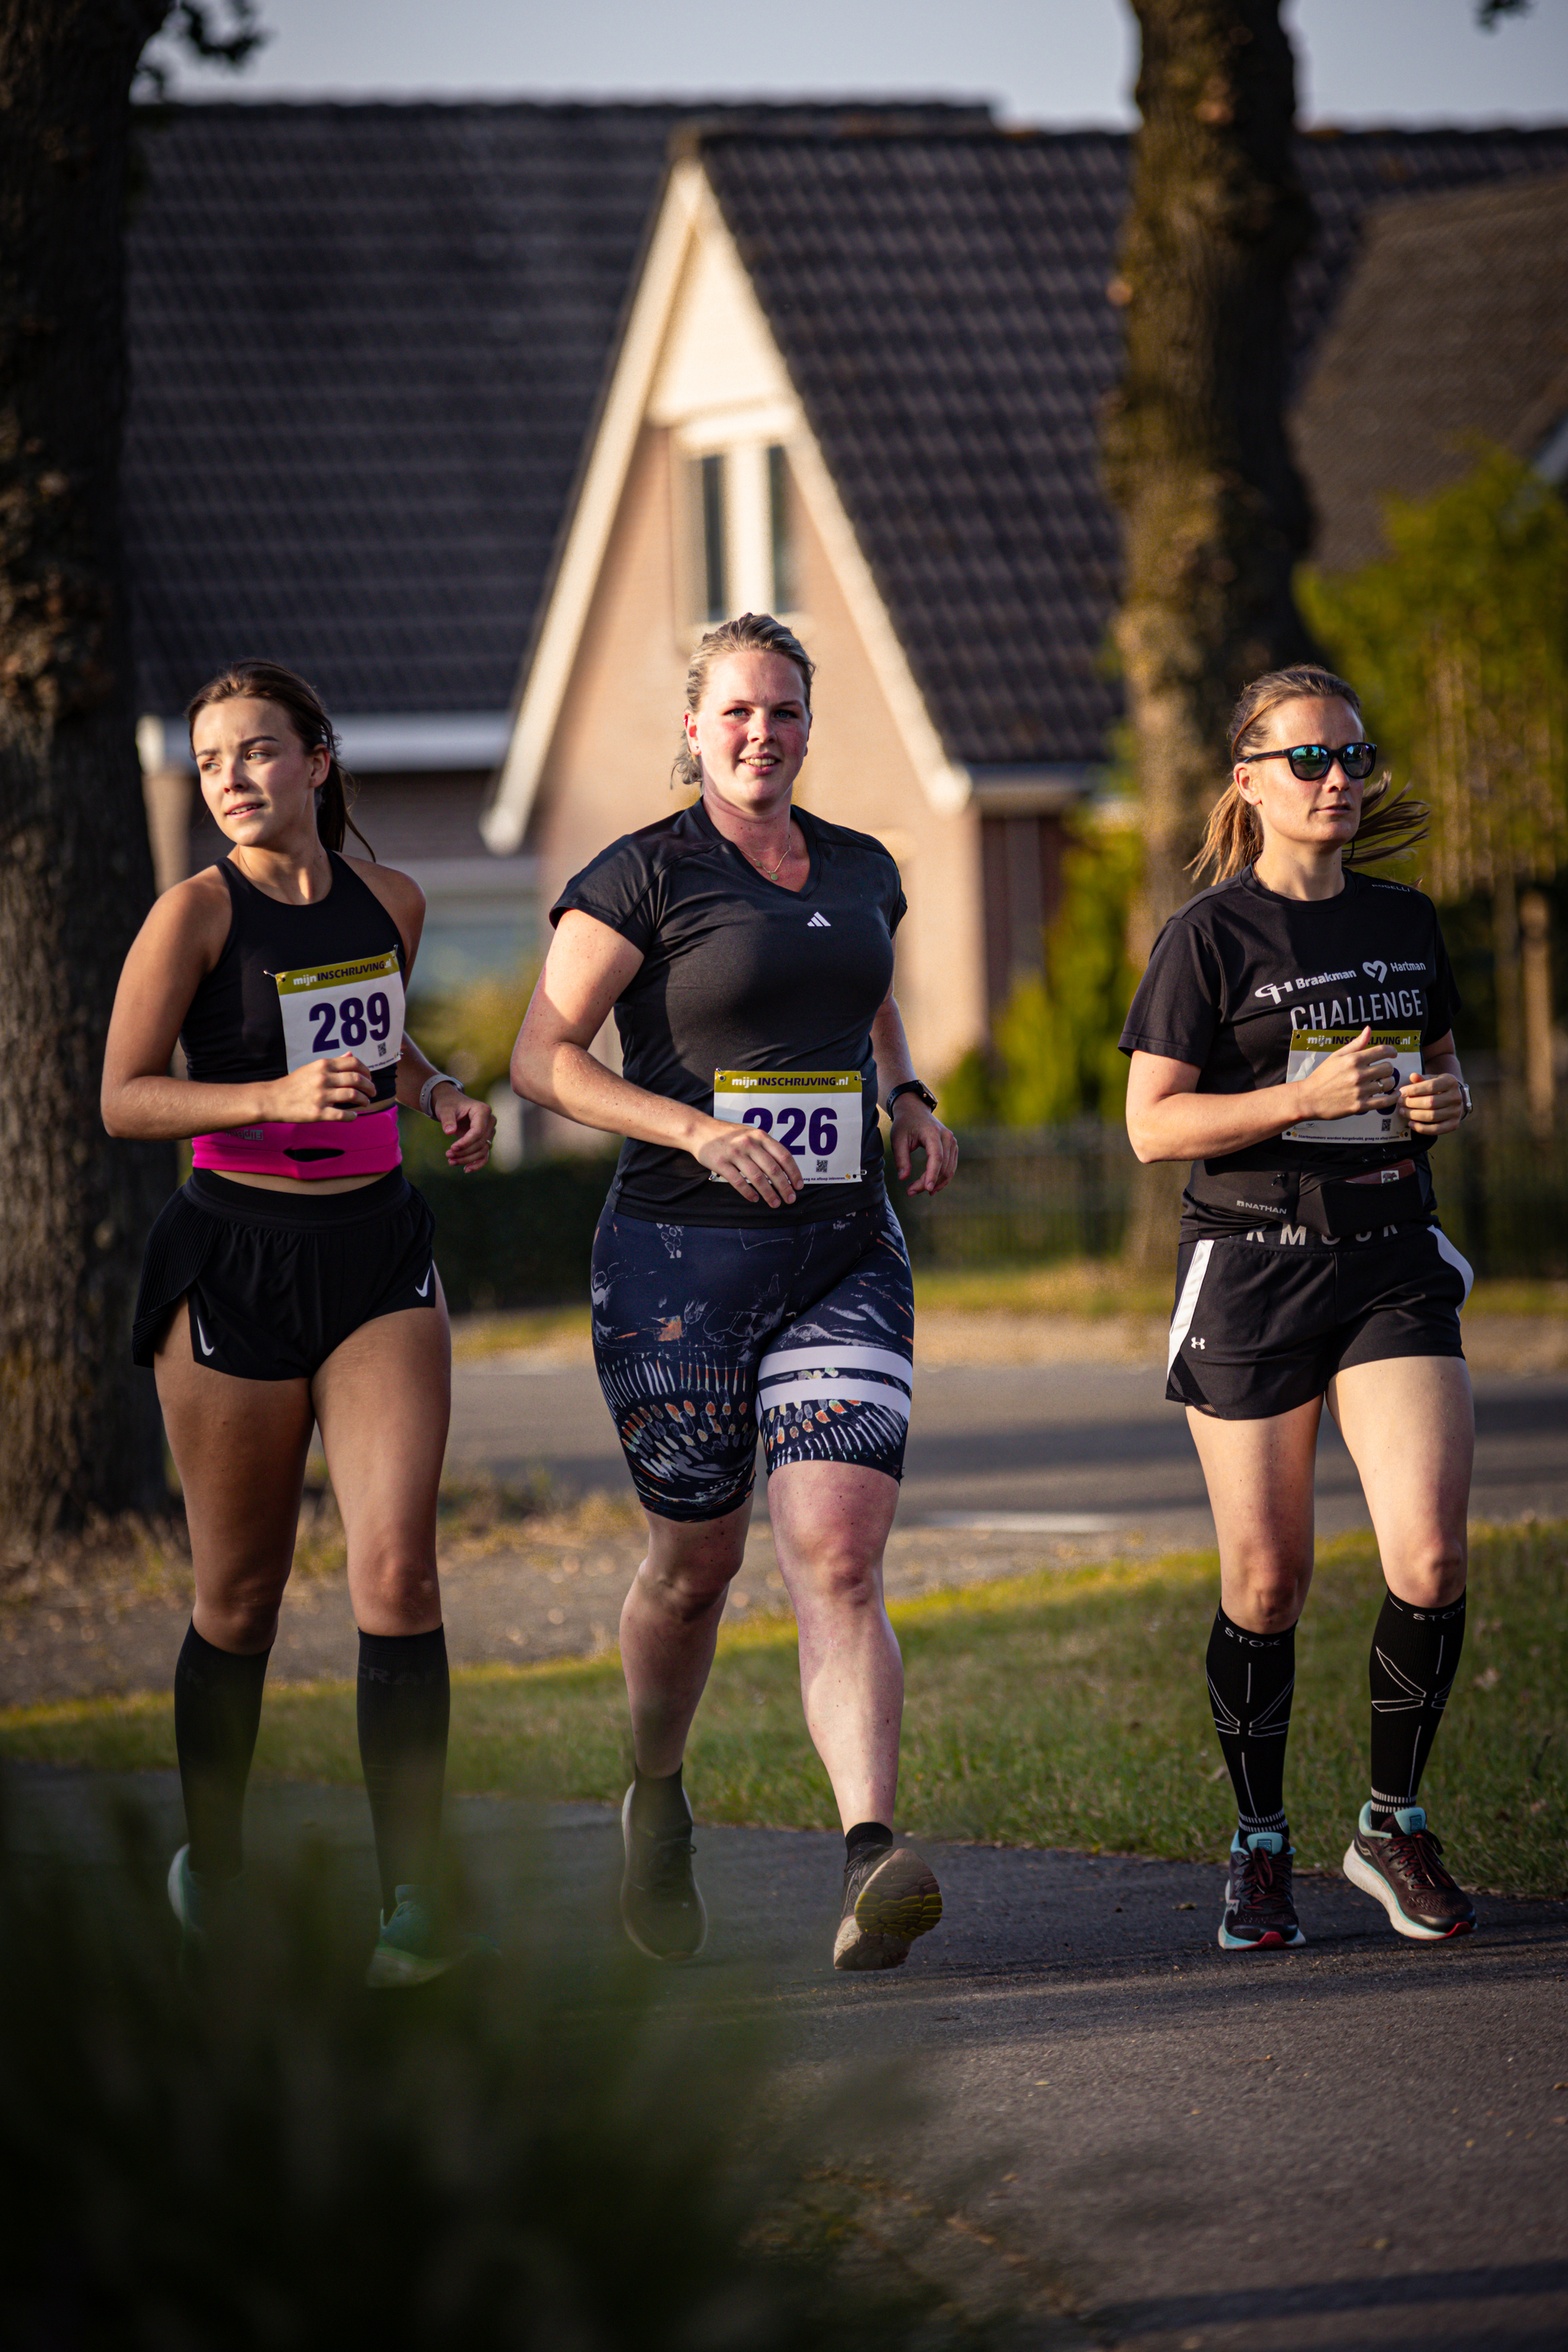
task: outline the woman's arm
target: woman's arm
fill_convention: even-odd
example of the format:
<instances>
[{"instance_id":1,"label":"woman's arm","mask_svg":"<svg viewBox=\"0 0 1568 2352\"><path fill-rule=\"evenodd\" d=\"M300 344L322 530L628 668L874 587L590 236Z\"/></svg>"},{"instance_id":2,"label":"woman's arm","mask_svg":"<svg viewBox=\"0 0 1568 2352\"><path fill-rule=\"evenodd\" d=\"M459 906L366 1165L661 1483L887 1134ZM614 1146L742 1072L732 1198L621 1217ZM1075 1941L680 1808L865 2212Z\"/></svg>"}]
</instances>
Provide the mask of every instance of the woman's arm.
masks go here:
<instances>
[{"instance_id":1,"label":"woman's arm","mask_svg":"<svg viewBox=\"0 0 1568 2352\"><path fill-rule=\"evenodd\" d=\"M468 1173L486 1165L497 1123L489 1105L468 1097L458 1082L448 1077L432 1091L430 1111L449 1139L447 1161ZM407 874L356 857L349 861L398 926L405 948L405 985L410 983L422 934L426 904L423 892ZM395 1096L400 1108L419 1109L424 1084L437 1069L405 1030L396 1073Z\"/></svg>"},{"instance_id":2,"label":"woman's arm","mask_svg":"<svg viewBox=\"0 0 1568 2352\"><path fill-rule=\"evenodd\" d=\"M512 1052L510 1082L519 1095L590 1129L687 1150L706 1169L725 1178L745 1199L779 1205L795 1200L801 1181L789 1151L756 1128L721 1121L700 1110L634 1086L594 1057L586 1049L644 961L643 954L607 925L578 909L568 909L561 919Z\"/></svg>"},{"instance_id":3,"label":"woman's arm","mask_svg":"<svg viewBox=\"0 0 1568 2352\"><path fill-rule=\"evenodd\" d=\"M230 915L228 894L215 868L182 882L157 898L129 953L119 983L107 1040L100 1102L104 1126L112 1137L170 1140L268 1121L317 1122L351 1118L374 1097L374 1080L352 1053L311 1064L278 1080L214 1085L170 1076L169 1066L180 1028L201 981L215 967L227 936Z\"/></svg>"},{"instance_id":4,"label":"woman's arm","mask_svg":"<svg viewBox=\"0 0 1568 2352\"><path fill-rule=\"evenodd\" d=\"M1305 1119L1333 1119L1373 1108L1390 1108L1389 1081L1396 1066L1386 1046L1373 1044L1368 1027L1360 1035L1324 1058L1306 1080L1239 1094L1197 1095L1200 1067L1173 1058L1135 1050L1131 1058L1126 1112L1128 1132L1137 1157L1144 1163L1223 1156L1279 1136L1285 1128Z\"/></svg>"},{"instance_id":5,"label":"woman's arm","mask_svg":"<svg viewBox=\"0 0 1568 2352\"><path fill-rule=\"evenodd\" d=\"M895 1169L900 1181L910 1179L912 1153L918 1147L924 1154L924 1173L906 1187L910 1194L923 1192L933 1194L944 1187L957 1171L958 1148L956 1139L912 1093L901 1096L890 1113ZM906 1080L916 1076L900 1013L890 989L870 1024L879 1097L885 1104L889 1093Z\"/></svg>"}]
</instances>

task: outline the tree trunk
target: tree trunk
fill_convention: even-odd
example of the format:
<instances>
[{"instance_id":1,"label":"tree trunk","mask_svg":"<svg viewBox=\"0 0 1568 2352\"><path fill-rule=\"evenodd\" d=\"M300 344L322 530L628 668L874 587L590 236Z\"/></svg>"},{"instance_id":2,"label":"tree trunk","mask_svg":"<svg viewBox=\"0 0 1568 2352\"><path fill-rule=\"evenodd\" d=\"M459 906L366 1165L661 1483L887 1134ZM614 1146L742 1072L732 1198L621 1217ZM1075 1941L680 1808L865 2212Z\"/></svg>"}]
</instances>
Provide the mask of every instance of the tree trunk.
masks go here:
<instances>
[{"instance_id":1,"label":"tree trunk","mask_svg":"<svg viewBox=\"0 0 1568 2352\"><path fill-rule=\"evenodd\" d=\"M134 740L134 706L119 541L118 469L125 383L122 240L132 79L140 53L166 14L166 0L0 0L0 1539L26 1542L100 1514L154 1506L163 1495L160 1423L151 1380L129 1363L129 1328L142 1239L175 1171L172 1147L110 1141L97 1110L103 1040L120 964L153 894L146 822Z\"/></svg>"},{"instance_id":2,"label":"tree trunk","mask_svg":"<svg viewBox=\"0 0 1568 2352\"><path fill-rule=\"evenodd\" d=\"M1250 677L1313 651L1292 595L1291 571L1310 542L1310 503L1289 447L1284 418L1289 273L1311 239L1312 214L1294 167L1294 64L1276 0L1131 0L1142 34L1131 202L1110 299L1124 307L1127 332L1124 380L1106 406L1102 451L1107 487L1124 520L1125 582L1116 630L1145 835L1144 901L1134 924L1149 939L1195 887L1187 874L1209 809L1226 782L1225 728L1235 696ZM1129 1253L1135 1263L1169 1259L1169 1177L1145 1171L1131 1222Z\"/></svg>"},{"instance_id":3,"label":"tree trunk","mask_svg":"<svg viewBox=\"0 0 1568 2352\"><path fill-rule=\"evenodd\" d=\"M1495 867L1491 901L1498 1062L1503 1102L1510 1110L1518 1110L1522 1071L1522 1036L1520 921L1517 877L1511 866L1501 861Z\"/></svg>"},{"instance_id":4,"label":"tree trunk","mask_svg":"<svg viewBox=\"0 0 1568 2352\"><path fill-rule=\"evenodd\" d=\"M1521 981L1521 1002L1526 1102L1531 1130L1539 1140L1548 1139L1553 1131L1555 1107L1555 1067L1551 961L1551 909L1544 892L1532 888L1525 893L1520 904Z\"/></svg>"}]
</instances>

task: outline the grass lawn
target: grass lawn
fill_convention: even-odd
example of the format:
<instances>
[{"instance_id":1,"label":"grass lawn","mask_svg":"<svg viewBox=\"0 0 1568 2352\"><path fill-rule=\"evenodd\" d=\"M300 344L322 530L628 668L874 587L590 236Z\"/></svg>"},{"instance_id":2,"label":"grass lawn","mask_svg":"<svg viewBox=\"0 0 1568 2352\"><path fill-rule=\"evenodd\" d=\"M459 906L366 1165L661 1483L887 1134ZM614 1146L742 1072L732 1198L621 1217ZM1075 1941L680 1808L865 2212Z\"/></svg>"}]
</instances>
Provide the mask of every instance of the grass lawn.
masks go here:
<instances>
[{"instance_id":1,"label":"grass lawn","mask_svg":"<svg viewBox=\"0 0 1568 2352\"><path fill-rule=\"evenodd\" d=\"M909 1669L900 1825L915 1834L1178 1857L1217 1856L1235 1822L1208 1714L1201 1662L1216 1595L1213 1557L1193 1556L1029 1577L897 1605L892 1612ZM1465 1883L1517 1894L1568 1895L1568 1522L1482 1530L1475 1540L1467 1646L1423 1796ZM627 1773L624 1692L616 1660L464 1670L454 1676L452 1789L617 1801ZM1367 1650L1382 1588L1369 1537L1326 1545L1298 1643L1298 1684L1285 1790L1300 1863L1336 1868L1366 1787ZM773 1619L727 1630L691 1745L689 1780L700 1819L795 1827L834 1826L830 1791L801 1723L792 1623ZM21 1708L0 1713L0 1758L124 1769L174 1765L172 1708L163 1696ZM265 1706L257 1769L274 1778L352 1782L359 1780L352 1685L278 1686Z\"/></svg>"},{"instance_id":2,"label":"grass lawn","mask_svg":"<svg viewBox=\"0 0 1568 2352\"><path fill-rule=\"evenodd\" d=\"M983 1317L994 1313L1076 1316L1097 1321L1130 1314L1168 1318L1172 1306L1171 1281L1130 1276L1115 1260L1067 1260L962 1270L916 1270L916 1312L960 1312ZM586 1302L577 1305L458 1318L454 1330L454 1356L459 1360L477 1360L501 1351L586 1336ZM1568 1318L1568 1281L1544 1280L1478 1280L1466 1310L1472 1315Z\"/></svg>"}]
</instances>

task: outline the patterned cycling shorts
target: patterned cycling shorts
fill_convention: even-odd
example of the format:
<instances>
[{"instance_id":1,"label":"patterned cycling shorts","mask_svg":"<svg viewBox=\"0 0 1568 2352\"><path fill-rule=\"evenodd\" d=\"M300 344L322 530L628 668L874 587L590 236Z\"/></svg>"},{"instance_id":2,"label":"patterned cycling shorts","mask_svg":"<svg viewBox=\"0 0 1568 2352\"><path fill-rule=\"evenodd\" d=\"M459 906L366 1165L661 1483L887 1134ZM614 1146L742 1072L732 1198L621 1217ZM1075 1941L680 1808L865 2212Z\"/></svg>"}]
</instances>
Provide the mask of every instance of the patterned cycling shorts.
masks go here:
<instances>
[{"instance_id":1,"label":"patterned cycling shorts","mask_svg":"<svg viewBox=\"0 0 1568 2352\"><path fill-rule=\"evenodd\" d=\"M911 1403L913 1305L910 1265L900 1229L886 1198L843 1215L768 1230L656 1223L605 1210L595 1235L591 1277L595 1367L640 1500L650 1513L676 1520L708 1520L736 1509L752 1489L760 1421L768 1471L807 1461L856 1463L900 1479Z\"/></svg>"}]
</instances>

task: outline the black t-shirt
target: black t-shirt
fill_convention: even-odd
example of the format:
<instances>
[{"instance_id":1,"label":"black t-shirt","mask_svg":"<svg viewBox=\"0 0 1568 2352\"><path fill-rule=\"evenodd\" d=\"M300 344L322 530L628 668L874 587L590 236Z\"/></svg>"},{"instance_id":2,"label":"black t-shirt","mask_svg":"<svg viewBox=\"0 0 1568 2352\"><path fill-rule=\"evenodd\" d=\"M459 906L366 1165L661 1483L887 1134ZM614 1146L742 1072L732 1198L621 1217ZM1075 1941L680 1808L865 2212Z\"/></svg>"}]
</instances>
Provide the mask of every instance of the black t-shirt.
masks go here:
<instances>
[{"instance_id":1,"label":"black t-shirt","mask_svg":"<svg viewBox=\"0 0 1568 2352\"><path fill-rule=\"evenodd\" d=\"M609 1199L626 1214L678 1223L763 1226L810 1221L876 1201L884 1188L870 1025L893 981L893 936L907 907L894 860L877 840L795 810L811 859L806 884L798 893L767 881L721 833L700 802L616 842L569 882L550 914L553 925L569 908L586 912L633 943L646 960L615 1006L626 1079L647 1091L713 1112L716 1071L858 1071L861 1081L860 1179L803 1185L791 1207L750 1202L680 1149L626 1139Z\"/></svg>"},{"instance_id":2,"label":"black t-shirt","mask_svg":"<svg viewBox=\"0 0 1568 2352\"><path fill-rule=\"evenodd\" d=\"M1120 1040L1122 1052L1139 1050L1197 1066L1199 1094L1240 1094L1287 1082L1294 1040L1313 1039L1312 1050L1328 1050L1369 1026L1426 1048L1449 1032L1460 1003L1433 905L1422 893L1398 883L1346 872L1343 891L1329 900L1297 900L1268 891L1250 868L1188 901L1160 933ZM1183 1234L1245 1230L1271 1204L1268 1188L1214 1182L1245 1171L1302 1177L1346 1177L1412 1159L1424 1171L1426 1147L1412 1134L1379 1142L1267 1139L1235 1153L1194 1163L1184 1206Z\"/></svg>"}]
</instances>

